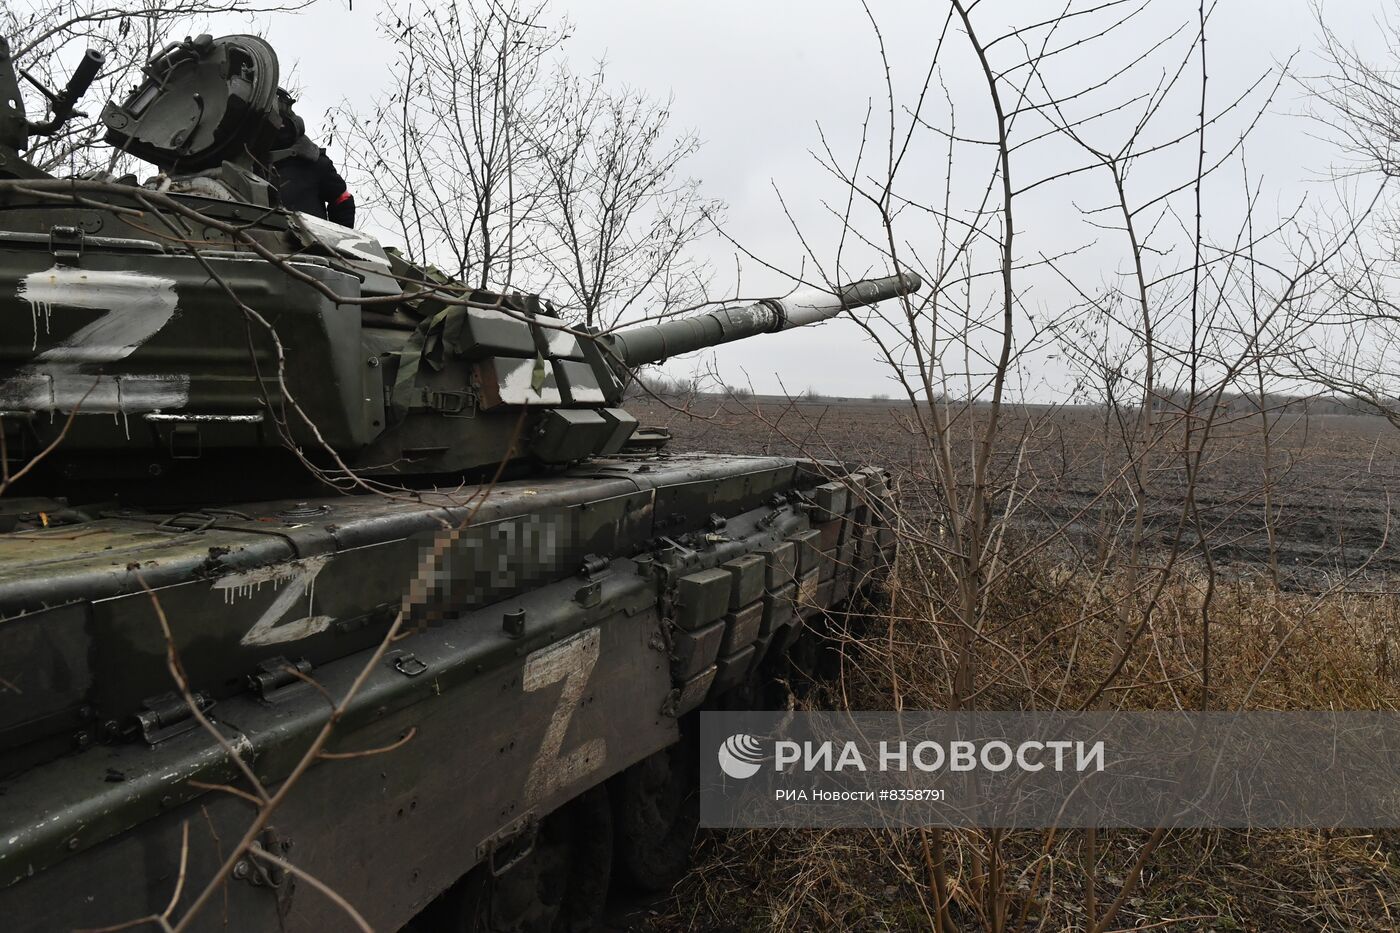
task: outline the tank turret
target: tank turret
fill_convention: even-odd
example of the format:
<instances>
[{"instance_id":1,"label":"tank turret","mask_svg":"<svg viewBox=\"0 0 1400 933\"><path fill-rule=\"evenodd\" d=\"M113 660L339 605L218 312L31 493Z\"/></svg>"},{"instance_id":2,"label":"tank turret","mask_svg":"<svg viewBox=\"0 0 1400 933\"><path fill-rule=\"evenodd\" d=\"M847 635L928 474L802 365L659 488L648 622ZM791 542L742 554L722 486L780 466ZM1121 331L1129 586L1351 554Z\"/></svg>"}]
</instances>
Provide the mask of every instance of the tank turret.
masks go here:
<instances>
[{"instance_id":1,"label":"tank turret","mask_svg":"<svg viewBox=\"0 0 1400 933\"><path fill-rule=\"evenodd\" d=\"M263 39L239 35L189 39L162 50L147 66L143 85L103 110L108 142L158 166L163 174L145 186L126 179L31 179L0 185L0 395L7 456L17 465L52 447L43 467L69 490L88 487L102 497L153 479L168 496L218 478L229 487L307 477L306 464L346 480L348 473L409 479L490 469L505 459L539 466L620 453L639 425L621 406L631 368L718 344L824 320L843 310L916 290L921 282L911 273L785 296L604 334L571 329L545 299L475 290L406 261L366 233L277 208L276 192L262 176L260 156L280 129L277 57Z\"/></svg>"}]
</instances>

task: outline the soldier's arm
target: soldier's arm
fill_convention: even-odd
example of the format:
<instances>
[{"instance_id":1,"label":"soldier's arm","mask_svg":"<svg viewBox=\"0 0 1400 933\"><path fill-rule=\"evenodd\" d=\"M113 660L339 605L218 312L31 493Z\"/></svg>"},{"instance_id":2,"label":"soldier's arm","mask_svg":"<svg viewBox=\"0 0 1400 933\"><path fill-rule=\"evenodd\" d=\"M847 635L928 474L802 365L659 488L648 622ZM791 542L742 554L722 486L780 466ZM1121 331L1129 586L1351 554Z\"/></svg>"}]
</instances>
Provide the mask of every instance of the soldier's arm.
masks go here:
<instances>
[{"instance_id":1,"label":"soldier's arm","mask_svg":"<svg viewBox=\"0 0 1400 933\"><path fill-rule=\"evenodd\" d=\"M327 219L342 226L353 227L355 216L355 203L346 183L330 159L323 152L318 161L318 175L320 195L327 206Z\"/></svg>"}]
</instances>

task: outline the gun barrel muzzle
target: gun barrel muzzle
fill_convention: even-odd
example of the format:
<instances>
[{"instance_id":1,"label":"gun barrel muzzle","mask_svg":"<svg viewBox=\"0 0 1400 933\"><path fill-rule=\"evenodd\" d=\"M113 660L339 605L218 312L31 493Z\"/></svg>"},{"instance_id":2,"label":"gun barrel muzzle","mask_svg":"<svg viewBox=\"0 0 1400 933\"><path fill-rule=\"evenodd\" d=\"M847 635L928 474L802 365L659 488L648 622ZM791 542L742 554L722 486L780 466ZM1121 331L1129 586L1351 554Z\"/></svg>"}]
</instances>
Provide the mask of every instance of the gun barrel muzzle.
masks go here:
<instances>
[{"instance_id":1,"label":"gun barrel muzzle","mask_svg":"<svg viewBox=\"0 0 1400 933\"><path fill-rule=\"evenodd\" d=\"M781 298L765 299L746 306L720 307L698 314L657 324L624 329L607 337L619 359L630 368L735 340L819 322L833 317L846 309L867 305L916 291L923 285L920 277L911 271L842 285L833 290L803 289Z\"/></svg>"},{"instance_id":2,"label":"gun barrel muzzle","mask_svg":"<svg viewBox=\"0 0 1400 933\"><path fill-rule=\"evenodd\" d=\"M922 280L915 272L905 272L901 274L859 281L836 287L835 292L818 289L801 290L781 299L772 299L784 306L785 320L780 329L787 329L831 318L843 310L877 303L888 299L915 292L922 286Z\"/></svg>"},{"instance_id":3,"label":"gun barrel muzzle","mask_svg":"<svg viewBox=\"0 0 1400 933\"><path fill-rule=\"evenodd\" d=\"M89 48L85 52L82 58L63 91L62 97L71 103L75 103L85 95L105 62L105 57L103 53L97 50Z\"/></svg>"}]
</instances>

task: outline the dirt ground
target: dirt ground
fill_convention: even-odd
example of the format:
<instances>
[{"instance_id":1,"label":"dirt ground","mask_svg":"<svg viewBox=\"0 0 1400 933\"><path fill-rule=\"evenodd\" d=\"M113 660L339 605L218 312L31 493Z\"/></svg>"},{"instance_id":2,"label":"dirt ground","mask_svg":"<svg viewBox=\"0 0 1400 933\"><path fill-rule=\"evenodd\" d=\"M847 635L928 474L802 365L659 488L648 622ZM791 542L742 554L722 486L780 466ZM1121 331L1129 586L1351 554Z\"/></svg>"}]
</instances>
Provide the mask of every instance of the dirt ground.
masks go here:
<instances>
[{"instance_id":1,"label":"dirt ground","mask_svg":"<svg viewBox=\"0 0 1400 933\"><path fill-rule=\"evenodd\" d=\"M1273 516L1276 557L1285 586L1311 588L1359 567L1375 579L1400 570L1400 543L1391 528L1400 490L1400 429L1379 417L1365 415L1276 413L1270 417L1269 460L1265 458L1262 425L1258 415L1221 418L1202 462L1196 499L1213 557L1222 568L1266 568L1270 560L1265 514ZM673 433L672 449L810 456L886 466L921 499L927 492L930 454L907 403L858 400L798 401L767 397L740 400L700 395L681 404L639 399L628 407L646 425L663 426ZM1122 445L1103 409L1086 407L1009 409L995 464L1006 489L1014 483L1022 500L1013 526L1030 534L1084 536L1122 522L1133 506L1122 488L1115 499L1100 495L1121 462ZM1187 473L1181 453L1168 441L1153 452L1147 525L1160 544L1180 533L1186 543L1198 542L1194 528L1180 525ZM964 438L954 455L970 456L972 443Z\"/></svg>"}]
</instances>

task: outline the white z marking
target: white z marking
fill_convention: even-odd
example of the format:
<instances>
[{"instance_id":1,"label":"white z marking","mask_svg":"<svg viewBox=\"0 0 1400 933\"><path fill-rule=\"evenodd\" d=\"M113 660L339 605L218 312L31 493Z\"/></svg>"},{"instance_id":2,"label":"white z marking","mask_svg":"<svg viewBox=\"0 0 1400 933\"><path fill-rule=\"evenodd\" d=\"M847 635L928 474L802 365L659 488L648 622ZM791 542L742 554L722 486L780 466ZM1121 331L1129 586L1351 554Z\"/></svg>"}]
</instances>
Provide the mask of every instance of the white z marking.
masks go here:
<instances>
[{"instance_id":1,"label":"white z marking","mask_svg":"<svg viewBox=\"0 0 1400 933\"><path fill-rule=\"evenodd\" d=\"M112 374L82 371L125 359L163 328L177 313L177 299L174 279L137 273L94 270L56 265L46 271L29 274L20 281L16 294L30 305L34 321L34 341L37 348L40 319L47 328L54 306L106 311L56 345L36 355L34 362L0 385L0 399L6 407L42 411L135 412L182 407L188 402L189 376L162 374Z\"/></svg>"},{"instance_id":2,"label":"white z marking","mask_svg":"<svg viewBox=\"0 0 1400 933\"><path fill-rule=\"evenodd\" d=\"M224 591L225 601L231 603L241 597L249 597L266 583L276 588L283 586L256 622L239 641L242 646L262 646L299 640L325 631L333 620L330 616L314 614L314 581L329 560L329 556L319 556L281 565L228 575L215 581L213 588ZM302 597L307 599L307 613L304 617L283 623L282 619Z\"/></svg>"},{"instance_id":3,"label":"white z marking","mask_svg":"<svg viewBox=\"0 0 1400 933\"><path fill-rule=\"evenodd\" d=\"M587 686L590 675L599 657L600 629L593 627L533 653L526 658L522 682L524 692L533 692L563 680L560 696L527 779L526 799L533 803L597 770L603 763L606 753L605 739L601 737L589 739L567 754L560 754L564 738L575 710Z\"/></svg>"}]
</instances>

